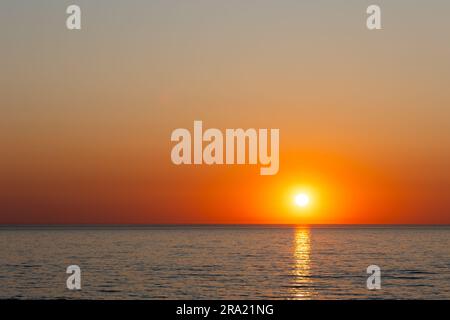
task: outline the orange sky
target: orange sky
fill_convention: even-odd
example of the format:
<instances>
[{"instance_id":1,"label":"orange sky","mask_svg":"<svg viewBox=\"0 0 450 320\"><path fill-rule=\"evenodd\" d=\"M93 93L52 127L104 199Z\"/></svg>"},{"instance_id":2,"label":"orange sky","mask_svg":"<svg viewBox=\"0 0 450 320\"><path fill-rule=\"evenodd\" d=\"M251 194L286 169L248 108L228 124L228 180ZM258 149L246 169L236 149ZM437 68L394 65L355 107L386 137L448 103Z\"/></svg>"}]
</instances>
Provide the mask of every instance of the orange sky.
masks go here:
<instances>
[{"instance_id":1,"label":"orange sky","mask_svg":"<svg viewBox=\"0 0 450 320\"><path fill-rule=\"evenodd\" d=\"M0 57L4 64L0 78L0 140L2 151L0 162L0 224L115 223L405 223L450 224L450 100L450 48L447 41L450 24L445 13L450 11L450 5L437 1L419 4L405 11L402 2L380 1L386 17L381 31L369 32L365 27L365 9L369 3L329 2L261 1L258 7L241 1L214 2L200 1L192 3L161 1L127 4L122 1L98 1L83 5L87 18L82 31L70 32L64 29L64 4L0 4L0 12L9 12L0 22L0 32L4 41ZM280 128L280 172L274 176L259 176L259 166L174 166L170 160L170 133L177 128L192 128L193 120L202 120L206 128ZM294 194L305 190L311 197L311 205L304 209L293 206Z\"/></svg>"}]
</instances>

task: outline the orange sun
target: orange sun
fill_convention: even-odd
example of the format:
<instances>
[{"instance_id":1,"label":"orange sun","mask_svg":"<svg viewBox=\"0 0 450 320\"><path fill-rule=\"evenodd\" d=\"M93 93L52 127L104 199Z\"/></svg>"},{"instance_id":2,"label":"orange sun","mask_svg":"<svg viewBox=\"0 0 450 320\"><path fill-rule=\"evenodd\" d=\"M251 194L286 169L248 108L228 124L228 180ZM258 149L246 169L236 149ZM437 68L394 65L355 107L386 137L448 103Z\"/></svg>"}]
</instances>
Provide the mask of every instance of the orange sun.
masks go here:
<instances>
[{"instance_id":1,"label":"orange sun","mask_svg":"<svg viewBox=\"0 0 450 320\"><path fill-rule=\"evenodd\" d=\"M299 206L300 207L306 207L309 205L310 201L310 197L305 193L299 193L295 195L294 200L295 205Z\"/></svg>"}]
</instances>

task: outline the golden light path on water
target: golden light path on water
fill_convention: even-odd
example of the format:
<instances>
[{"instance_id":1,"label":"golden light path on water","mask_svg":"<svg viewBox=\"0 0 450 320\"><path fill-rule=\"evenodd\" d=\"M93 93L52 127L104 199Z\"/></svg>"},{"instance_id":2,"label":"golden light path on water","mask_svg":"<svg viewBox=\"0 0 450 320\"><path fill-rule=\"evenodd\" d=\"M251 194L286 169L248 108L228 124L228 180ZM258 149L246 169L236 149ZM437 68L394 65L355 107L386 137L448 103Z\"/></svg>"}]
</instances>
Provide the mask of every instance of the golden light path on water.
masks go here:
<instances>
[{"instance_id":1,"label":"golden light path on water","mask_svg":"<svg viewBox=\"0 0 450 320\"><path fill-rule=\"evenodd\" d=\"M298 228L295 230L294 245L294 266L293 270L294 274L294 282L291 287L291 297L294 299L310 299L314 294L312 287L312 280L310 276L310 257L311 253L310 234L310 228Z\"/></svg>"}]
</instances>

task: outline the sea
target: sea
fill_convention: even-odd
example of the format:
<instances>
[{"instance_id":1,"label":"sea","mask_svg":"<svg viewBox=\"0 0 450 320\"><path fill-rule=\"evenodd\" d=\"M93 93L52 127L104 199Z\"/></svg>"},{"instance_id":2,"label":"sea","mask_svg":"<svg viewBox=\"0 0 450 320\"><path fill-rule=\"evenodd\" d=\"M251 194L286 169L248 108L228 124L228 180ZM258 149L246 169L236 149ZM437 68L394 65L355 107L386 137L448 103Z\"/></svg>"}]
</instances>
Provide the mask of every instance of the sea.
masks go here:
<instances>
[{"instance_id":1,"label":"sea","mask_svg":"<svg viewBox=\"0 0 450 320\"><path fill-rule=\"evenodd\" d=\"M260 225L154 225L142 226L0 226L0 299L287 299L450 299L450 226L288 226ZM67 268L74 265L79 267L80 290L71 290L67 283L72 274ZM374 288L374 282L380 285Z\"/></svg>"}]
</instances>

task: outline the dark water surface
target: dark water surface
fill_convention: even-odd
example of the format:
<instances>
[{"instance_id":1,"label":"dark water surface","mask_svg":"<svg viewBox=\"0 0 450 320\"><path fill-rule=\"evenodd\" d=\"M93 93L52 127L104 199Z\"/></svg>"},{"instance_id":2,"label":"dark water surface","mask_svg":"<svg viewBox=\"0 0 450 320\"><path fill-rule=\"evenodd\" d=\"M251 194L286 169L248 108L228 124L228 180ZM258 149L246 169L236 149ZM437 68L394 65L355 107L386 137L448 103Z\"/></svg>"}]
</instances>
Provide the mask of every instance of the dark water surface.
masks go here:
<instances>
[{"instance_id":1,"label":"dark water surface","mask_svg":"<svg viewBox=\"0 0 450 320\"><path fill-rule=\"evenodd\" d=\"M340 227L336 228L256 227L185 227L101 228L0 228L0 298L162 299L373 299L450 299L450 227ZM81 267L82 291L71 291L66 288L66 267L74 264ZM382 290L368 290L366 286L367 275L366 268L370 265L378 265L381 269Z\"/></svg>"}]
</instances>

